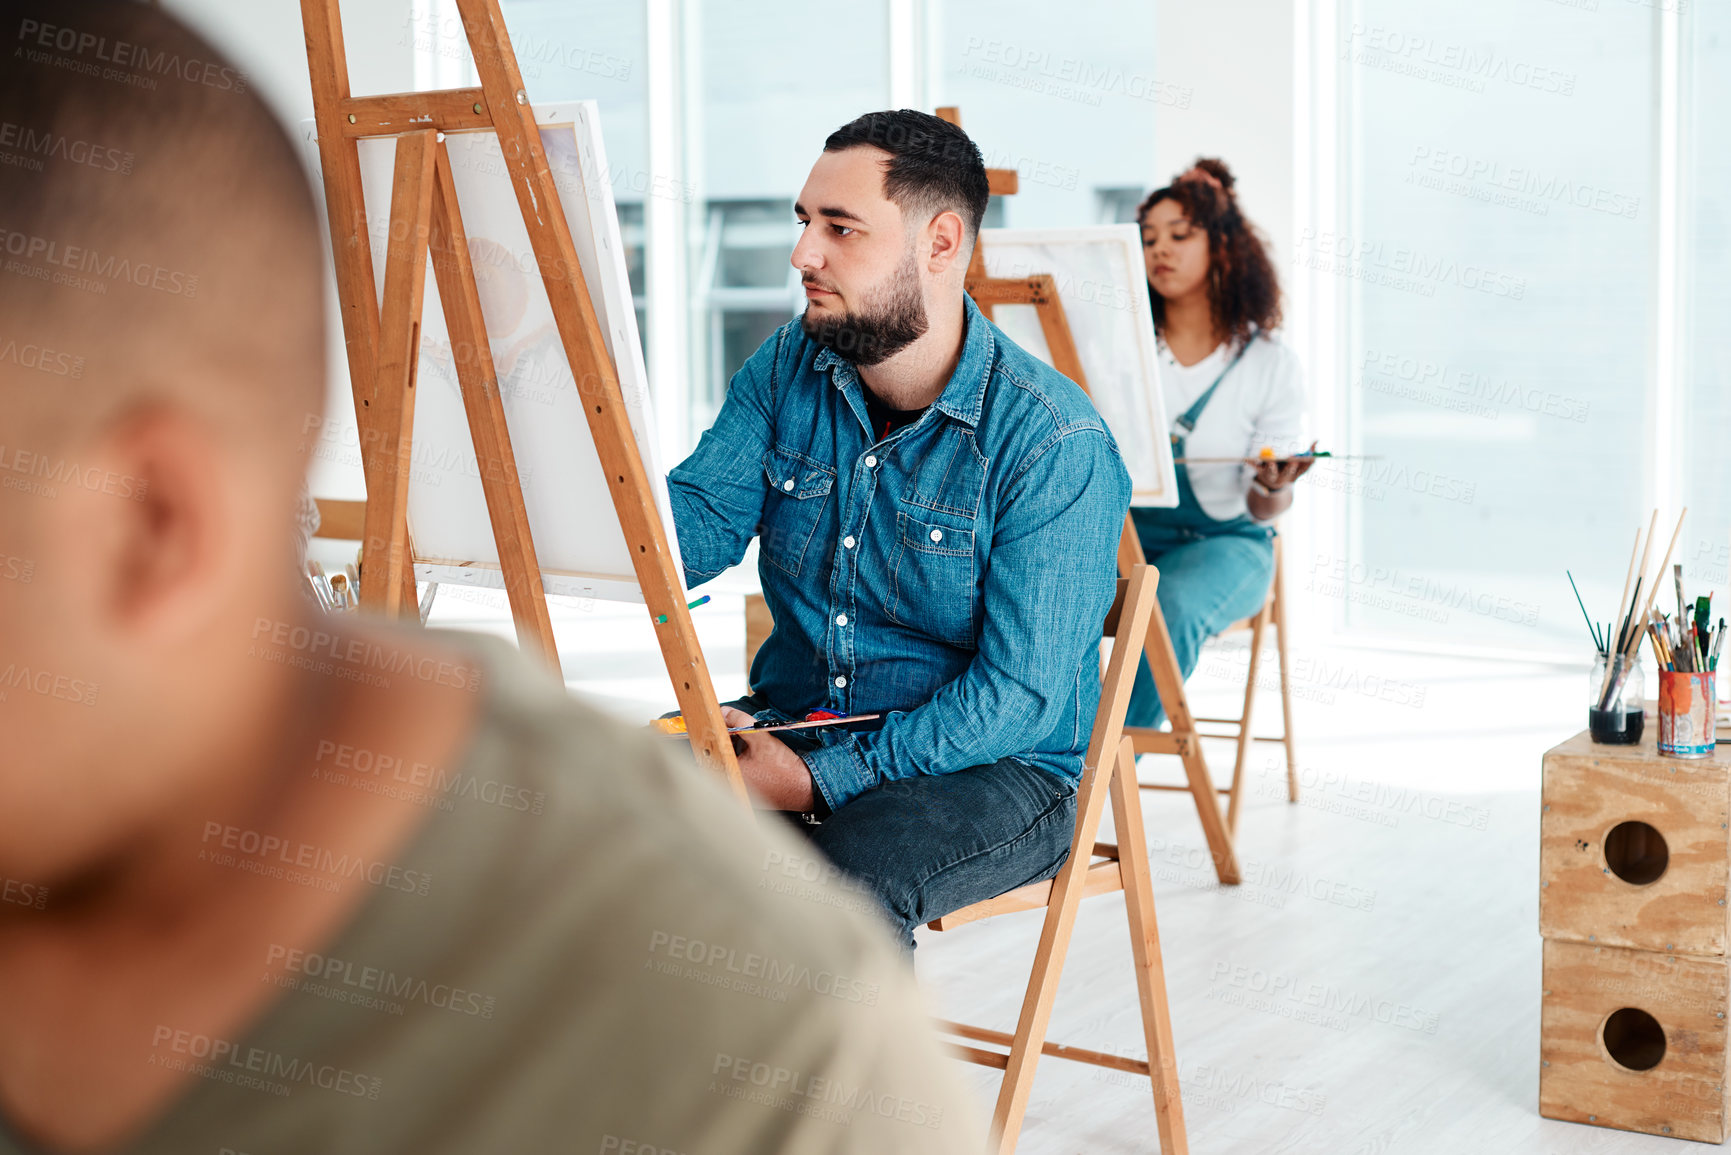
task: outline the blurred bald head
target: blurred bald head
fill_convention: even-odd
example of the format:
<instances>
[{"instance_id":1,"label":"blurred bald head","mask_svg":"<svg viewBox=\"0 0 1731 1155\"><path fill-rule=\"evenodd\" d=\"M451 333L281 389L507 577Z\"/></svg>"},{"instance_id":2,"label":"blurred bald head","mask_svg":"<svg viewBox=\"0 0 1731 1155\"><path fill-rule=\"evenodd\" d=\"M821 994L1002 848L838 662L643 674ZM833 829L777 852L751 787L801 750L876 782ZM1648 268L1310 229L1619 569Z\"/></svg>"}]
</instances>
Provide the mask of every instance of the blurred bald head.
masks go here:
<instances>
[{"instance_id":1,"label":"blurred bald head","mask_svg":"<svg viewBox=\"0 0 1731 1155\"><path fill-rule=\"evenodd\" d=\"M306 415L322 411L324 348L320 236L314 202L292 144L236 68L200 38L153 6L90 0L0 0L4 63L0 70L0 735L0 874L48 880L115 853L205 785L269 752L296 675L248 652L254 624L302 615L289 531L304 471Z\"/></svg>"},{"instance_id":2,"label":"blurred bald head","mask_svg":"<svg viewBox=\"0 0 1731 1155\"><path fill-rule=\"evenodd\" d=\"M241 437L258 436L285 449L298 445L299 415L320 410L323 345L318 219L308 183L291 143L243 74L198 36L154 6L121 2L2 0L7 62L0 74L0 283L0 354L10 340L58 355L46 368L0 355L1 407L52 441L153 398L190 405Z\"/></svg>"}]
</instances>

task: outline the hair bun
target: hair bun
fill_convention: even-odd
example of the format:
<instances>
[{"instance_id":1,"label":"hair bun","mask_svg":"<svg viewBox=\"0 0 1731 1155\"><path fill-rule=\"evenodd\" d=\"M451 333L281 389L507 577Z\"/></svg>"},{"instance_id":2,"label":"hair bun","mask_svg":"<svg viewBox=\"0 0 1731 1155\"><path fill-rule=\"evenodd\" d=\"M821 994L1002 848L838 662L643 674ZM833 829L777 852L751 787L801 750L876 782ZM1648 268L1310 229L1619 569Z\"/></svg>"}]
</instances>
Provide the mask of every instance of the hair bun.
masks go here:
<instances>
[{"instance_id":1,"label":"hair bun","mask_svg":"<svg viewBox=\"0 0 1731 1155\"><path fill-rule=\"evenodd\" d=\"M1227 164L1222 159L1202 157L1197 159L1191 168L1175 179L1180 181L1189 180L1198 180L1216 187L1231 196L1235 183L1235 178Z\"/></svg>"}]
</instances>

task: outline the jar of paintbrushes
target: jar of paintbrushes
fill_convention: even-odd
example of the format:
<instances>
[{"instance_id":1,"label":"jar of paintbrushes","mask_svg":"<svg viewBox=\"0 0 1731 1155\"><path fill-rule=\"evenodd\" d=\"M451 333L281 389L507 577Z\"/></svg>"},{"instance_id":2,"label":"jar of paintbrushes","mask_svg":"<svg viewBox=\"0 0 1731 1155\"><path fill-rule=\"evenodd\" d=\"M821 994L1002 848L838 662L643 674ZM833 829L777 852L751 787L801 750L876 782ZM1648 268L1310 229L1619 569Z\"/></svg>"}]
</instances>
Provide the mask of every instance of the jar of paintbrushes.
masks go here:
<instances>
[{"instance_id":1,"label":"jar of paintbrushes","mask_svg":"<svg viewBox=\"0 0 1731 1155\"><path fill-rule=\"evenodd\" d=\"M1588 683L1588 729L1593 742L1605 744L1639 744L1644 732L1644 679L1638 653L1639 637L1631 638L1632 626L1627 616L1615 623L1595 624L1582 605L1595 647L1595 657ZM1569 573L1571 588L1576 584ZM1574 592L1580 601L1578 587Z\"/></svg>"},{"instance_id":2,"label":"jar of paintbrushes","mask_svg":"<svg viewBox=\"0 0 1731 1155\"><path fill-rule=\"evenodd\" d=\"M1711 594L1689 601L1684 595L1680 564L1673 572L1677 602L1676 616L1655 612L1645 626L1659 669L1658 721L1659 725L1658 749L1661 755L1682 758L1707 758L1713 755L1716 741L1716 664L1725 634L1725 619L1712 623Z\"/></svg>"},{"instance_id":3,"label":"jar of paintbrushes","mask_svg":"<svg viewBox=\"0 0 1731 1155\"><path fill-rule=\"evenodd\" d=\"M1571 573L1568 577L1594 642L1596 655L1589 683L1589 732L1594 743L1634 745L1640 742L1644 731L1644 677L1639 661L1640 644L1653 617L1653 604L1659 581L1673 555L1687 510L1682 511L1652 582L1645 576L1658 529L1658 510L1654 510L1644 539L1638 526L1623 586L1616 602L1616 621L1598 623L1587 610ZM1661 680L1666 666L1661 662Z\"/></svg>"},{"instance_id":4,"label":"jar of paintbrushes","mask_svg":"<svg viewBox=\"0 0 1731 1155\"><path fill-rule=\"evenodd\" d=\"M1620 653L1612 655L1600 650L1596 657L1588 687L1589 697L1588 723L1592 741L1604 744L1638 744L1644 734L1644 676L1638 657Z\"/></svg>"}]
</instances>

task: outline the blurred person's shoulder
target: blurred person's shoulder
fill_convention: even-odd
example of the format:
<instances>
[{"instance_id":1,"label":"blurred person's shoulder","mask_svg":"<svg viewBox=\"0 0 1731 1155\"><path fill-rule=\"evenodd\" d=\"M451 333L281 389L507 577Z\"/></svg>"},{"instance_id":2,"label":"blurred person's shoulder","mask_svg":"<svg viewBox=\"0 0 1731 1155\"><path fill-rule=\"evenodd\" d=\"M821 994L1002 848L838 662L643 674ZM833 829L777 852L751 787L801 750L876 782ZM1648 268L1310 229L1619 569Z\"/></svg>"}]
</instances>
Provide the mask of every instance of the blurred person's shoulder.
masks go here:
<instances>
[{"instance_id":1,"label":"blurred person's shoulder","mask_svg":"<svg viewBox=\"0 0 1731 1155\"><path fill-rule=\"evenodd\" d=\"M245 1152L439 1152L553 1149L702 1153L796 1151L969 1151L984 1141L958 1075L938 1050L906 964L876 927L877 905L772 814L751 818L714 775L691 764L685 741L627 727L569 696L556 676L495 640L445 637L478 657L485 708L468 750L449 767L398 767L365 787L417 790L434 814L394 867L413 887L378 889L352 925L319 956L273 960L286 995L239 1050L346 1071L350 1095L292 1086L279 1103L253 1090L200 1086L146 1149L168 1151L209 1140Z\"/></svg>"}]
</instances>

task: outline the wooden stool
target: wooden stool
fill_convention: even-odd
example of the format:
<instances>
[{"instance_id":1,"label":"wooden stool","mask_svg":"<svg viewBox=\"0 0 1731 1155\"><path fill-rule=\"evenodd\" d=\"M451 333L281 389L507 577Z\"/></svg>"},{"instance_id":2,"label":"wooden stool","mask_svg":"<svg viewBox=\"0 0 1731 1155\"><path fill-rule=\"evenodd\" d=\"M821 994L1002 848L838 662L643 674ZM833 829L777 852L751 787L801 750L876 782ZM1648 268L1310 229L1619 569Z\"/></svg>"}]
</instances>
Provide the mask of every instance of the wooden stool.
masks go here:
<instances>
[{"instance_id":1,"label":"wooden stool","mask_svg":"<svg viewBox=\"0 0 1731 1155\"><path fill-rule=\"evenodd\" d=\"M751 666L758 650L774 629L773 617L761 593L747 593L745 597L745 641L744 666L748 681L748 689Z\"/></svg>"},{"instance_id":2,"label":"wooden stool","mask_svg":"<svg viewBox=\"0 0 1731 1155\"><path fill-rule=\"evenodd\" d=\"M1548 1118L1720 1144L1731 1135L1731 912L1731 747L1718 747L1709 759L1662 758L1656 750L1656 718L1650 716L1639 745L1599 745L1585 731L1544 754L1539 856L1539 930L1543 939L1540 1035L1539 1113Z\"/></svg>"},{"instance_id":3,"label":"wooden stool","mask_svg":"<svg viewBox=\"0 0 1731 1155\"><path fill-rule=\"evenodd\" d=\"M1242 796L1243 774L1251 742L1278 742L1284 746L1289 804L1297 802L1299 789L1294 748L1285 608L1282 543L1277 532L1273 538L1273 577L1267 598L1256 614L1227 626L1217 637L1248 631L1251 635L1242 715L1235 718L1193 718L1192 723L1228 727L1227 732L1213 733L1196 730L1196 737L1230 740L1236 742L1236 755L1230 787L1216 787L1217 792L1228 796L1226 828L1235 837ZM1275 635L1283 724L1281 736L1256 736L1251 727L1264 634L1271 626ZM1191 791L1192 787L1140 782L1141 789ZM1144 752L1141 736L1160 732L1131 726L1125 730L1138 740L1138 752Z\"/></svg>"},{"instance_id":4,"label":"wooden stool","mask_svg":"<svg viewBox=\"0 0 1731 1155\"><path fill-rule=\"evenodd\" d=\"M1185 1155L1187 1145L1132 745L1123 735L1123 723L1150 619L1156 617L1156 573L1151 566L1133 566L1103 626L1103 636L1115 639L1078 788L1076 828L1068 858L1054 879L1031 884L933 920L928 927L939 932L1000 914L1043 908L1046 913L1017 1027L1014 1034L945 1021L938 1024L947 1034L1008 1049L1006 1053L958 1044L951 1047L960 1058L1006 1071L993 1115L994 1149L1001 1155L1014 1150L1032 1086L1035 1064L1042 1053L1150 1077L1162 1155ZM1047 1028L1081 898L1116 891L1124 892L1147 1050L1148 1061L1047 1042ZM1117 845L1095 840L1108 795L1112 802Z\"/></svg>"}]
</instances>

